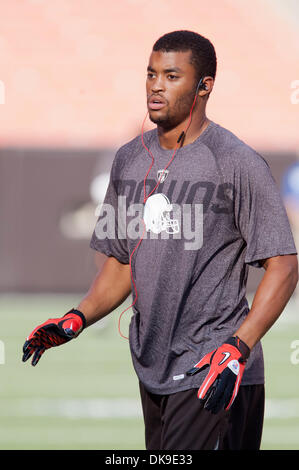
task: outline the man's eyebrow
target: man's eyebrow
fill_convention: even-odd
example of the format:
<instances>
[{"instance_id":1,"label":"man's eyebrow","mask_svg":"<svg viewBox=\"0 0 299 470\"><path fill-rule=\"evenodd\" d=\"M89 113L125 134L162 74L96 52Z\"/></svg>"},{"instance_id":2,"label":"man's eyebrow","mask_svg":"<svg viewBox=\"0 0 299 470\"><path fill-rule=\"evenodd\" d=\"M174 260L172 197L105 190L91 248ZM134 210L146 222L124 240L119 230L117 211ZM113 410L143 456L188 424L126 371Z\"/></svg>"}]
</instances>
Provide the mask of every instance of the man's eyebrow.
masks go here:
<instances>
[{"instance_id":1,"label":"man's eyebrow","mask_svg":"<svg viewBox=\"0 0 299 470\"><path fill-rule=\"evenodd\" d=\"M173 68L164 69L164 72L167 73L174 72L179 73L183 73L183 70L178 67L171 67ZM157 72L150 66L148 66L147 69L147 71L152 72Z\"/></svg>"}]
</instances>

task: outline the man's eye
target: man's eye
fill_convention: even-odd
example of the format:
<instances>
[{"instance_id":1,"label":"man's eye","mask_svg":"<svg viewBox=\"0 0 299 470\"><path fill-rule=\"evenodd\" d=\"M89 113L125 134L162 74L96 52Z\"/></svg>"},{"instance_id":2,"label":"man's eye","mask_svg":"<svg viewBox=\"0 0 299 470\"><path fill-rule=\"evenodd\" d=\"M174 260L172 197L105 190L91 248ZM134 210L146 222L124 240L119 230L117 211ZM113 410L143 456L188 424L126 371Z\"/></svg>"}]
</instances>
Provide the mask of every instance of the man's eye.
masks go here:
<instances>
[{"instance_id":1,"label":"man's eye","mask_svg":"<svg viewBox=\"0 0 299 470\"><path fill-rule=\"evenodd\" d=\"M152 78L154 74L149 72L147 74L147 78Z\"/></svg>"},{"instance_id":2,"label":"man's eye","mask_svg":"<svg viewBox=\"0 0 299 470\"><path fill-rule=\"evenodd\" d=\"M167 76L169 77L167 78L171 78L169 79L173 80L175 79L179 77L176 76L171 74Z\"/></svg>"}]
</instances>

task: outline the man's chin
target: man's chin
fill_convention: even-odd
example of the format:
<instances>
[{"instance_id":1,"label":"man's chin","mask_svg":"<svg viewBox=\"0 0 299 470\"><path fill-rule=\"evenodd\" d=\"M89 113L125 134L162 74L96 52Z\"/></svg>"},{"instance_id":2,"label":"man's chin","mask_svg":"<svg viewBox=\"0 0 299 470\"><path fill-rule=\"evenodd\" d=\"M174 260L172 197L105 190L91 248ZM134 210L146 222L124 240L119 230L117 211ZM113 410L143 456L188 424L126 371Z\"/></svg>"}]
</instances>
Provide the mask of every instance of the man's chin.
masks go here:
<instances>
[{"instance_id":1,"label":"man's chin","mask_svg":"<svg viewBox=\"0 0 299 470\"><path fill-rule=\"evenodd\" d=\"M162 127L166 129L172 127L169 119L168 116L156 116L150 113L149 115L149 119L158 126Z\"/></svg>"},{"instance_id":2,"label":"man's chin","mask_svg":"<svg viewBox=\"0 0 299 470\"><path fill-rule=\"evenodd\" d=\"M149 113L149 118L153 123L157 124L161 122L164 122L165 120L166 119L161 116L157 116L157 114L156 116L151 113ZM156 114L158 113L154 113Z\"/></svg>"}]
</instances>

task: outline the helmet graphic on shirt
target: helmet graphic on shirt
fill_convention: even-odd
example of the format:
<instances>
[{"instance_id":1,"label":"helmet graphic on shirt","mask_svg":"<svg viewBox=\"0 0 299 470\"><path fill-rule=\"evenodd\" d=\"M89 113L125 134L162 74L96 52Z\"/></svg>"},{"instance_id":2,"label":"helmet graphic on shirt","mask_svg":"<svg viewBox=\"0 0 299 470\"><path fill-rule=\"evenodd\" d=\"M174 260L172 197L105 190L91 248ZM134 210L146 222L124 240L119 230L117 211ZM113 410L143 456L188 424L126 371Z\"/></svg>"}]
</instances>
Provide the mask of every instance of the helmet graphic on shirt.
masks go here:
<instances>
[{"instance_id":1,"label":"helmet graphic on shirt","mask_svg":"<svg viewBox=\"0 0 299 470\"><path fill-rule=\"evenodd\" d=\"M159 193L153 195L148 198L145 204L144 209L144 213L143 217L146 227L146 231L151 231L156 234L161 233L163 230L170 234L179 233L179 224L177 219L170 219L170 213L173 209L173 206L170 202L166 195Z\"/></svg>"}]
</instances>

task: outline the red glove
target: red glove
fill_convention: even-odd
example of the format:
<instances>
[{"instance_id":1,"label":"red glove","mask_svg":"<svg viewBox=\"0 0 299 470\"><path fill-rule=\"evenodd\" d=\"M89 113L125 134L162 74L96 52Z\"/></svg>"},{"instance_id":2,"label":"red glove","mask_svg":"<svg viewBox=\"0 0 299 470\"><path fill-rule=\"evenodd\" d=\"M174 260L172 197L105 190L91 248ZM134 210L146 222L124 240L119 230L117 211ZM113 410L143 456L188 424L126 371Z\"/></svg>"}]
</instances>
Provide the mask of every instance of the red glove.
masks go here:
<instances>
[{"instance_id":1,"label":"red glove","mask_svg":"<svg viewBox=\"0 0 299 470\"><path fill-rule=\"evenodd\" d=\"M223 409L228 410L231 406L238 392L241 381L244 371L246 362L250 353L249 347L241 340L237 337L230 337L227 341L218 348L207 354L191 369L187 373L187 375L193 375L207 367L210 366L209 372L198 391L198 398L203 401L205 408L215 414Z\"/></svg>"},{"instance_id":2,"label":"red glove","mask_svg":"<svg viewBox=\"0 0 299 470\"><path fill-rule=\"evenodd\" d=\"M86 325L86 319L80 310L72 309L61 318L51 319L40 325L33 330L25 342L23 348L23 354L22 361L25 362L34 354L31 363L34 367L38 362L45 350L66 343L78 335Z\"/></svg>"}]
</instances>

